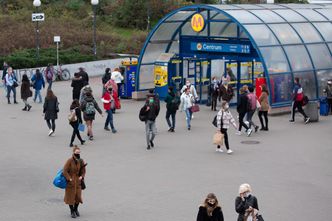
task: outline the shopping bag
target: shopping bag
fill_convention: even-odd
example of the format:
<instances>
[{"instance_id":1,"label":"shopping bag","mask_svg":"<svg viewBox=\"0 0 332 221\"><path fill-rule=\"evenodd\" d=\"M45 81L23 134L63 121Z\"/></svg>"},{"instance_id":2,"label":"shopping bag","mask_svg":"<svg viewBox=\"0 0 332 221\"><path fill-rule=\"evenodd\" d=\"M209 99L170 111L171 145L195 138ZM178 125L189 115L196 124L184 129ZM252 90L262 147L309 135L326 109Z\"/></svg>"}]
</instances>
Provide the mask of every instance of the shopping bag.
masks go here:
<instances>
[{"instance_id":1,"label":"shopping bag","mask_svg":"<svg viewBox=\"0 0 332 221\"><path fill-rule=\"evenodd\" d=\"M83 124L79 124L78 129L80 130L78 131L84 132L85 128L85 125Z\"/></svg>"},{"instance_id":2,"label":"shopping bag","mask_svg":"<svg viewBox=\"0 0 332 221\"><path fill-rule=\"evenodd\" d=\"M214 134L213 139L213 144L217 145L221 145L219 146L223 145L224 135L225 134L223 134L219 131L218 131Z\"/></svg>"},{"instance_id":3,"label":"shopping bag","mask_svg":"<svg viewBox=\"0 0 332 221\"><path fill-rule=\"evenodd\" d=\"M63 169L62 169L60 170L59 170L53 181L54 186L59 187L57 188L65 189L67 185L67 181L63 174Z\"/></svg>"},{"instance_id":4,"label":"shopping bag","mask_svg":"<svg viewBox=\"0 0 332 221\"><path fill-rule=\"evenodd\" d=\"M195 113L193 112L199 112L200 110L200 108L198 104L194 104L191 108L191 112Z\"/></svg>"}]
</instances>

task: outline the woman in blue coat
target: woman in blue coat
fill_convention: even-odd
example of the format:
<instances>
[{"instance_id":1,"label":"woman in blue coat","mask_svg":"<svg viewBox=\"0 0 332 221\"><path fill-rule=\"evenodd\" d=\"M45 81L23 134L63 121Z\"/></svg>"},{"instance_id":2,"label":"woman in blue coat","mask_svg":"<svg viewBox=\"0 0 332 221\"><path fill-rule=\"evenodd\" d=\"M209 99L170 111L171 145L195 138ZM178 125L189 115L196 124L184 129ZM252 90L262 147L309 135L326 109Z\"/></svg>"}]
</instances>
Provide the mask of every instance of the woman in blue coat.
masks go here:
<instances>
[{"instance_id":1,"label":"woman in blue coat","mask_svg":"<svg viewBox=\"0 0 332 221\"><path fill-rule=\"evenodd\" d=\"M39 103L42 103L42 97L40 92L42 88L45 88L45 82L43 77L39 69L37 69L35 74L31 79L33 88L35 89L34 101L35 103L38 95L39 101Z\"/></svg>"}]
</instances>

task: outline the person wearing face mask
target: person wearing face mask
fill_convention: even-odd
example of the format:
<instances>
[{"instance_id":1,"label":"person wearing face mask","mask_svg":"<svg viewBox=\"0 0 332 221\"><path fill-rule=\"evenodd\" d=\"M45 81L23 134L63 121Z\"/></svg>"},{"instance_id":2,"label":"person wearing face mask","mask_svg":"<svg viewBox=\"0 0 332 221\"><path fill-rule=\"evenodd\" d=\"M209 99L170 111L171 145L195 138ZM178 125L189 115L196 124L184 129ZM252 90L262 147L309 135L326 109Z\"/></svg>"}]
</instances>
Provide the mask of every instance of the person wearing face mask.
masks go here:
<instances>
[{"instance_id":1,"label":"person wearing face mask","mask_svg":"<svg viewBox=\"0 0 332 221\"><path fill-rule=\"evenodd\" d=\"M214 193L209 193L203 203L199 208L199 209L196 221L224 221L223 213L220 205L219 204L217 199Z\"/></svg>"},{"instance_id":2,"label":"person wearing face mask","mask_svg":"<svg viewBox=\"0 0 332 221\"><path fill-rule=\"evenodd\" d=\"M236 126L235 120L229 110L229 104L225 101L223 101L221 107L221 108L217 115L217 126L218 128L224 136L224 140L225 146L227 150L227 153L230 154L233 152L229 147L228 135L227 131L229 128L231 123L233 125L236 130L237 128L237 124ZM220 145L218 145L216 151L217 152L223 152L223 151L220 147Z\"/></svg>"},{"instance_id":3,"label":"person wearing face mask","mask_svg":"<svg viewBox=\"0 0 332 221\"><path fill-rule=\"evenodd\" d=\"M213 77L211 84L210 93L212 98L211 109L212 111L216 111L217 101L218 98L220 93L220 83L217 79L216 77Z\"/></svg>"},{"instance_id":4,"label":"person wearing face mask","mask_svg":"<svg viewBox=\"0 0 332 221\"><path fill-rule=\"evenodd\" d=\"M239 188L239 195L235 200L235 209L238 214L238 221L242 221L247 220L248 216L253 212L253 210L259 211L258 206L257 198L251 194L252 191L250 185L246 183L245 184L241 184Z\"/></svg>"},{"instance_id":5,"label":"person wearing face mask","mask_svg":"<svg viewBox=\"0 0 332 221\"><path fill-rule=\"evenodd\" d=\"M188 87L181 96L180 99L180 110L181 112L184 111L186 115L187 129L190 130L191 130L191 124L192 114L191 107L192 107L194 102L194 98L193 97L191 93L190 95L190 90Z\"/></svg>"},{"instance_id":6,"label":"person wearing face mask","mask_svg":"<svg viewBox=\"0 0 332 221\"><path fill-rule=\"evenodd\" d=\"M186 89L189 89L189 93L196 99L194 100L198 100L198 96L195 88L194 85L193 86L189 80L187 80L185 85L183 86L181 90L181 94L185 92Z\"/></svg>"},{"instance_id":7,"label":"person wearing face mask","mask_svg":"<svg viewBox=\"0 0 332 221\"><path fill-rule=\"evenodd\" d=\"M69 206L72 218L75 218L80 216L78 209L79 203L83 203L82 198L82 180L84 180L86 170L85 168L87 164L85 163L83 159L80 158L80 148L76 146L74 146L73 150L73 154L71 158L68 159L64 166L63 170L63 174L65 177L67 181L67 185L65 191L64 202Z\"/></svg>"}]
</instances>

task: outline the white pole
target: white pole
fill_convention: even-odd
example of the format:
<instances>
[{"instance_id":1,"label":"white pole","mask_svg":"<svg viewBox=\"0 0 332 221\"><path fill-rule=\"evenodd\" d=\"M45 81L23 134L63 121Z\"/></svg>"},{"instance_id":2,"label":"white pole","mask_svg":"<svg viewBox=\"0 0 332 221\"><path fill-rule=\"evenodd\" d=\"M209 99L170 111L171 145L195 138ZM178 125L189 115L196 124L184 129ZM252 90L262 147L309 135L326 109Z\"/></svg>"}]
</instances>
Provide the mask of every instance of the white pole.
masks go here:
<instances>
[{"instance_id":1,"label":"white pole","mask_svg":"<svg viewBox=\"0 0 332 221\"><path fill-rule=\"evenodd\" d=\"M57 70L59 70L59 42L55 43L57 44Z\"/></svg>"}]
</instances>

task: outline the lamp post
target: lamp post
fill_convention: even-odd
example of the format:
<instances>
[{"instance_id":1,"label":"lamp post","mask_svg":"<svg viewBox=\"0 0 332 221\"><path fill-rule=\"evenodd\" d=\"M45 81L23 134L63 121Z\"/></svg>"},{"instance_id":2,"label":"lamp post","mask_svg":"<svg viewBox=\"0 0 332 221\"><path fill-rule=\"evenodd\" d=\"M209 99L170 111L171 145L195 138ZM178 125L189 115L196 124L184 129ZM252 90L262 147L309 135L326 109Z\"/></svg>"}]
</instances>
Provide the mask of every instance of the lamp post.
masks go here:
<instances>
[{"instance_id":1,"label":"lamp post","mask_svg":"<svg viewBox=\"0 0 332 221\"><path fill-rule=\"evenodd\" d=\"M37 61L37 66L39 62L39 47L40 49L39 44L39 23L40 22L36 21L36 45ZM39 11L39 7L41 6L41 1L39 0L34 0L33 2L33 6L35 6L38 14Z\"/></svg>"},{"instance_id":2,"label":"lamp post","mask_svg":"<svg viewBox=\"0 0 332 221\"><path fill-rule=\"evenodd\" d=\"M96 58L97 53L96 42L96 8L99 3L99 0L91 0L91 2L93 9L93 53Z\"/></svg>"}]
</instances>

